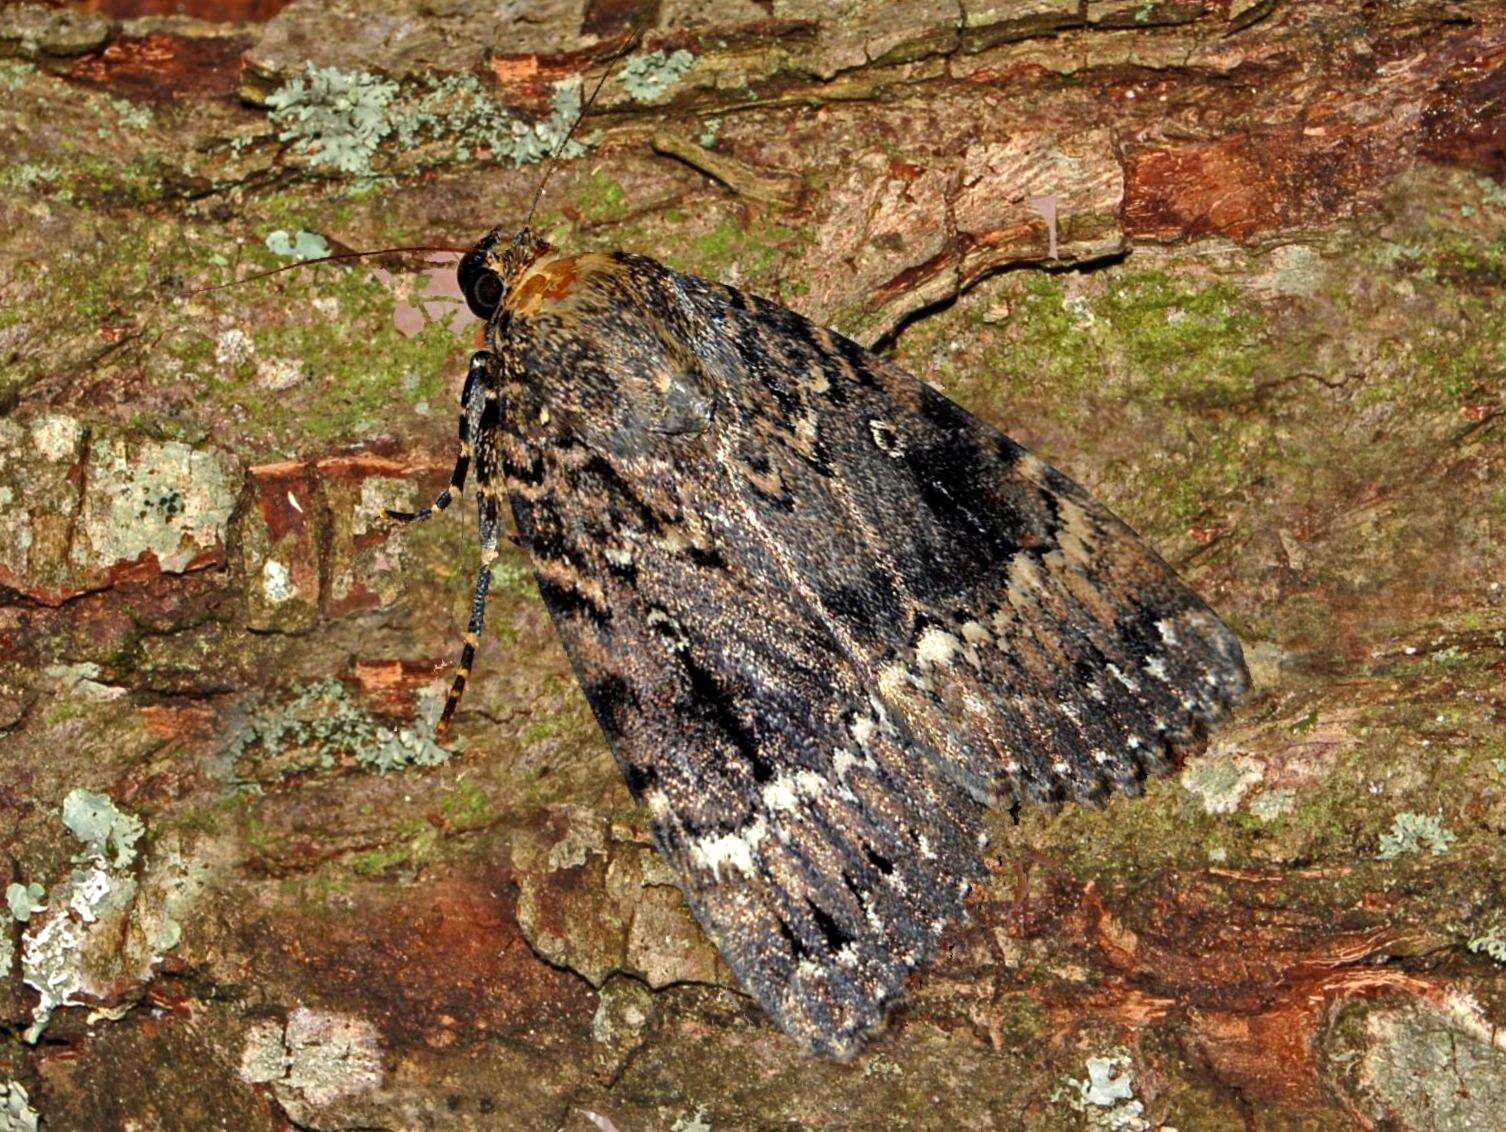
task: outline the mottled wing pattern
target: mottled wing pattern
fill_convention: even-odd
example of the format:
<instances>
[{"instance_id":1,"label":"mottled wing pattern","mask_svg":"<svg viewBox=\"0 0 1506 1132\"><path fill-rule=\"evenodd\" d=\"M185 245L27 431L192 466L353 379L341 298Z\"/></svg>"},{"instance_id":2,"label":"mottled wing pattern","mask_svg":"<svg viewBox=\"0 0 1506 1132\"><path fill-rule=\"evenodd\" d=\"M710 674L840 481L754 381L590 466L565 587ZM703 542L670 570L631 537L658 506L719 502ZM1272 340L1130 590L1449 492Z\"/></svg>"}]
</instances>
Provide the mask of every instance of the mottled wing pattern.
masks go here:
<instances>
[{"instance_id":1,"label":"mottled wing pattern","mask_svg":"<svg viewBox=\"0 0 1506 1132\"><path fill-rule=\"evenodd\" d=\"M853 1053L959 909L966 882L977 870L980 806L943 778L865 684L818 613L784 583L784 568L744 526L738 500L727 498L710 439L714 424L687 390L661 430L632 418L633 395L616 388L611 406L597 397L635 374L674 378L677 362L646 326L590 317L577 308L563 318L546 312L513 321L502 356L507 408L504 468L520 537L533 558L540 590L631 791L649 809L657 841L700 921L742 982L782 1027L812 1048L841 1057ZM541 386L540 375L570 373L569 388Z\"/></svg>"},{"instance_id":2,"label":"mottled wing pattern","mask_svg":"<svg viewBox=\"0 0 1506 1132\"><path fill-rule=\"evenodd\" d=\"M795 550L799 583L887 705L980 801L1101 802L1114 790L1138 795L1144 775L1168 771L1249 686L1240 645L1214 613L1127 527L1064 475L892 363L778 305L657 268L686 311L684 331L710 379L736 406L726 417L724 462L768 540Z\"/></svg>"},{"instance_id":3,"label":"mottled wing pattern","mask_svg":"<svg viewBox=\"0 0 1506 1132\"><path fill-rule=\"evenodd\" d=\"M649 807L655 834L695 913L745 986L786 1030L813 1048L842 1057L854 1051L960 911L969 880L980 872L982 801L1101 797L1112 784L1133 791L1147 770L1158 770L1244 687L1238 645L1211 613L1132 534L1065 479L903 372L784 309L633 257L586 256L552 264L525 279L492 332L501 361L503 468L521 540L532 555L542 595L632 792Z\"/></svg>"}]
</instances>

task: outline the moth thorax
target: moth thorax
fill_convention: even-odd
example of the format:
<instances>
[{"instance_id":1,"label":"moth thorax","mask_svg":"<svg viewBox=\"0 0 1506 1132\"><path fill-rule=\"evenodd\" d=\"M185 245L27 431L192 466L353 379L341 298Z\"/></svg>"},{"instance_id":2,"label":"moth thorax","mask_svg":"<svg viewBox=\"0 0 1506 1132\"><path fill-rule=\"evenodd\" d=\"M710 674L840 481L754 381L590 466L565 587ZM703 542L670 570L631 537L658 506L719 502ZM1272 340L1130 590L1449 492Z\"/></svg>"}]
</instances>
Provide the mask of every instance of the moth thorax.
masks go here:
<instances>
[{"instance_id":1,"label":"moth thorax","mask_svg":"<svg viewBox=\"0 0 1506 1132\"><path fill-rule=\"evenodd\" d=\"M511 291L528 269L537 261L556 250L532 228L523 228L506 245L499 246L499 253L493 253L491 265L501 278L507 290Z\"/></svg>"}]
</instances>

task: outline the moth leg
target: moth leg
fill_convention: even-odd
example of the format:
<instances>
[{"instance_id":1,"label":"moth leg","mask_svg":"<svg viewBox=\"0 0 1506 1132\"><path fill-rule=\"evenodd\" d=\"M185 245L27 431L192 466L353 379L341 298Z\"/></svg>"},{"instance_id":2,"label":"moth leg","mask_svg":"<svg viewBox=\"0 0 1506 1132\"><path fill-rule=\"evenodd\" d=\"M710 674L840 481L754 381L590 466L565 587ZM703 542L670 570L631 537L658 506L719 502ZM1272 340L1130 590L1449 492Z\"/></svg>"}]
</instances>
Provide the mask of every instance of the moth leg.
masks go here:
<instances>
[{"instance_id":1,"label":"moth leg","mask_svg":"<svg viewBox=\"0 0 1506 1132\"><path fill-rule=\"evenodd\" d=\"M386 518L404 524L423 521L444 510L463 489L471 461L473 422L479 415L485 389L485 381L494 357L487 351L477 351L471 358L461 396L461 411L458 424L459 451L449 484L430 505L414 513L386 508Z\"/></svg>"},{"instance_id":2,"label":"moth leg","mask_svg":"<svg viewBox=\"0 0 1506 1132\"><path fill-rule=\"evenodd\" d=\"M500 528L497 501L493 494L484 490L477 500L480 522L482 553L474 589L470 617L458 668L436 728L436 734L444 734L448 729L455 711L466 687L483 626L486 602L490 583L490 570L498 555Z\"/></svg>"}]
</instances>

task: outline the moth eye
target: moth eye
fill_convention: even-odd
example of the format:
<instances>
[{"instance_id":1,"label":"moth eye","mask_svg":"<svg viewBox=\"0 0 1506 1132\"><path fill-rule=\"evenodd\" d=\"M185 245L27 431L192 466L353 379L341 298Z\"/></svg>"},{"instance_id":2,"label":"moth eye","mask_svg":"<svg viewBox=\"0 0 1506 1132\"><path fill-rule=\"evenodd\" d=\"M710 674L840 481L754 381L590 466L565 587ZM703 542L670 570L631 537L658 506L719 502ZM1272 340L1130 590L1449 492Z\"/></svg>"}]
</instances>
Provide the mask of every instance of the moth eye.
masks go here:
<instances>
[{"instance_id":1,"label":"moth eye","mask_svg":"<svg viewBox=\"0 0 1506 1132\"><path fill-rule=\"evenodd\" d=\"M505 287L500 275L488 266L488 242L484 240L462 258L457 268L457 281L468 306L476 318L489 319L500 305L505 293Z\"/></svg>"},{"instance_id":2,"label":"moth eye","mask_svg":"<svg viewBox=\"0 0 1506 1132\"><path fill-rule=\"evenodd\" d=\"M467 302L473 312L480 318L490 318L502 301L504 294L504 289L500 276L493 272L486 271L477 275L466 292Z\"/></svg>"}]
</instances>

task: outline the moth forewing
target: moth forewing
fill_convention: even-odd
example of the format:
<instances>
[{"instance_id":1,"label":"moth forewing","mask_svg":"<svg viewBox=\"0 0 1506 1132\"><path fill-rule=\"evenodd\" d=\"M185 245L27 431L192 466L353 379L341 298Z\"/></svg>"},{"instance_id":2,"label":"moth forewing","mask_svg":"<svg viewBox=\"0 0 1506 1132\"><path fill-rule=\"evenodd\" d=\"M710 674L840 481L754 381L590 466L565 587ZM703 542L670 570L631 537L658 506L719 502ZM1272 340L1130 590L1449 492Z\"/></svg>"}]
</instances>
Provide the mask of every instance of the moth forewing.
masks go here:
<instances>
[{"instance_id":1,"label":"moth forewing","mask_svg":"<svg viewBox=\"0 0 1506 1132\"><path fill-rule=\"evenodd\" d=\"M484 557L494 553L500 531L494 500L505 489L542 595L595 715L693 910L746 988L786 1031L812 1049L843 1058L857 1050L962 910L968 883L983 873L980 826L987 804L1102 800L1176 764L1248 686L1238 640L1149 548L1076 484L906 372L783 307L629 254L562 256L527 229L509 240L494 231L462 261L468 301L487 318L490 355L472 365L481 387L462 411L461 461L474 449ZM485 603L483 565L462 667L447 715L463 687Z\"/></svg>"}]
</instances>

